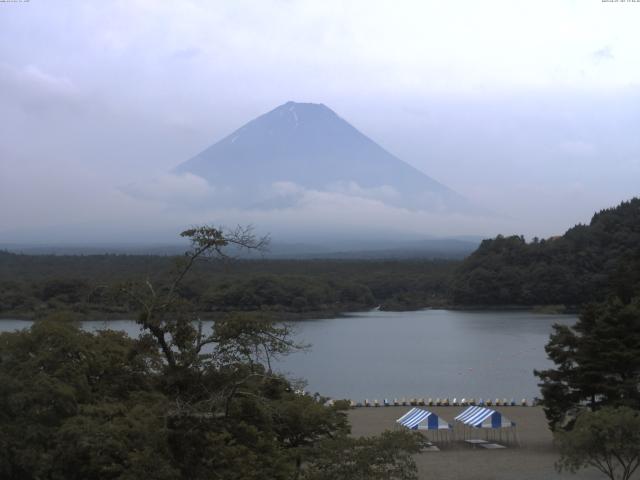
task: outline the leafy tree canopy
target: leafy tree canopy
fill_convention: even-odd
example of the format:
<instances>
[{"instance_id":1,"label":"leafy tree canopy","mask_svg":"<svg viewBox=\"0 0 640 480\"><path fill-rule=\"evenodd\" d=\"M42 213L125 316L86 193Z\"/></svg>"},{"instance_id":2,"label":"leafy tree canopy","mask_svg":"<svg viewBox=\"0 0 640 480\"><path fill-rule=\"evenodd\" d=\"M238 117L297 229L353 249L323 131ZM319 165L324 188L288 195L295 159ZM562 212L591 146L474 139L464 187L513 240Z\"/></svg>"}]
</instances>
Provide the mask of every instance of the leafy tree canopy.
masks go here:
<instances>
[{"instance_id":1,"label":"leafy tree canopy","mask_svg":"<svg viewBox=\"0 0 640 480\"><path fill-rule=\"evenodd\" d=\"M626 303L614 296L606 302L588 306L574 327L556 325L546 348L547 354L555 364L555 368L535 372L541 381L542 402L548 419L552 428L571 426L571 422L579 412L585 409L595 410L606 405L626 406L640 410L640 296Z\"/></svg>"},{"instance_id":2,"label":"leafy tree canopy","mask_svg":"<svg viewBox=\"0 0 640 480\"><path fill-rule=\"evenodd\" d=\"M567 432L558 432L555 436L561 452L561 458L557 465L559 470L568 470L574 473L583 468L590 466L596 468L612 480L629 480L640 465L640 412L626 407L615 408L606 407L596 412L585 412L579 415L572 430Z\"/></svg>"},{"instance_id":3,"label":"leafy tree canopy","mask_svg":"<svg viewBox=\"0 0 640 480\"><path fill-rule=\"evenodd\" d=\"M141 284L123 283L119 289L139 306L142 335L135 339L114 331L84 332L66 315L35 323L29 330L0 334L0 478L20 480L105 479L287 479L315 475L331 451L345 451L345 463L357 463L359 471L392 472L386 478L414 478L415 466L409 453L417 451L420 439L405 433L396 434L397 445L390 449L388 437L358 441L350 438L346 414L337 406L325 406L323 400L297 394L287 379L271 371L271 360L298 347L290 338L288 327L255 317L238 316L214 323L212 331L205 331L191 302L185 300L180 286L194 265L209 254L220 256L224 247L231 244L258 249L263 243L244 228L229 233L203 226L183 233L194 241L191 249L169 277L173 280L158 285L150 279ZM315 447L321 445L325 456L315 456ZM377 459L369 468L361 458Z\"/></svg>"}]
</instances>

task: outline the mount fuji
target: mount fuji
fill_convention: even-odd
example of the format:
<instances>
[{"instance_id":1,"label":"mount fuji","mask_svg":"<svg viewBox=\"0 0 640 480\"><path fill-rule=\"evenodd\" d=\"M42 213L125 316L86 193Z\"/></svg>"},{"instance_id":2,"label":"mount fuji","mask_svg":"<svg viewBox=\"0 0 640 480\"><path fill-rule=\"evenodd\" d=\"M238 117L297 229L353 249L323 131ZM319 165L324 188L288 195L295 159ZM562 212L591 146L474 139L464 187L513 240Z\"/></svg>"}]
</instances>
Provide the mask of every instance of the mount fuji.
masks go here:
<instances>
[{"instance_id":1,"label":"mount fuji","mask_svg":"<svg viewBox=\"0 0 640 480\"><path fill-rule=\"evenodd\" d=\"M390 206L416 211L443 212L469 212L475 210L468 200L392 154L359 131L323 104L288 102L256 118L174 169L174 174L193 174L206 180L214 192L216 205L250 209L281 209L295 206L310 190L318 196L335 194L378 202Z\"/></svg>"}]
</instances>

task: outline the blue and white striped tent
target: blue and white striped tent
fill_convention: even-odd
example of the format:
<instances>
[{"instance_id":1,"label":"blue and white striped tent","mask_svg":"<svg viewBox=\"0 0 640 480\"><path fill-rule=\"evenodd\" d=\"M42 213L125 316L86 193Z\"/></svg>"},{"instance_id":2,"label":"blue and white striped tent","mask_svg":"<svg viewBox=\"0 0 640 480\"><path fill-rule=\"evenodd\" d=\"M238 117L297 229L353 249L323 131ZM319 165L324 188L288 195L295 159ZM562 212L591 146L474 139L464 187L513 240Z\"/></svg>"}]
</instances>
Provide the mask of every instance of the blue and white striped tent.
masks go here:
<instances>
[{"instance_id":1,"label":"blue and white striped tent","mask_svg":"<svg viewBox=\"0 0 640 480\"><path fill-rule=\"evenodd\" d=\"M515 423L506 418L499 412L485 407L477 406L470 406L457 416L454 419L468 426L478 428L501 428L514 427Z\"/></svg>"},{"instance_id":2,"label":"blue and white striped tent","mask_svg":"<svg viewBox=\"0 0 640 480\"><path fill-rule=\"evenodd\" d=\"M449 430L453 427L447 422L438 417L438 415L426 410L418 408L413 408L397 420L396 422L405 427L410 429L427 430Z\"/></svg>"}]
</instances>

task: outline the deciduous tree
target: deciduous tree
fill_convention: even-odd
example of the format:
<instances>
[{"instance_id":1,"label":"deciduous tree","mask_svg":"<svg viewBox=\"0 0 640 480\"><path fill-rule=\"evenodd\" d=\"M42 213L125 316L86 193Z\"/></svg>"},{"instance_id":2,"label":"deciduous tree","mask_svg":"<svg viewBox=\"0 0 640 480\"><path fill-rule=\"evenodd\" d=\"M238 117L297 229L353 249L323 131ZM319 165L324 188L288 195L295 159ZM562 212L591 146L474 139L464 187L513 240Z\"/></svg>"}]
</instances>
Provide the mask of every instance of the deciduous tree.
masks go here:
<instances>
[{"instance_id":1,"label":"deciduous tree","mask_svg":"<svg viewBox=\"0 0 640 480\"><path fill-rule=\"evenodd\" d=\"M557 465L558 470L564 469L574 472L590 466L596 468L612 480L629 480L640 465L640 412L626 407L606 407L594 412L584 412L579 415L572 429L566 432L557 432L555 436L561 452L561 458Z\"/></svg>"}]
</instances>

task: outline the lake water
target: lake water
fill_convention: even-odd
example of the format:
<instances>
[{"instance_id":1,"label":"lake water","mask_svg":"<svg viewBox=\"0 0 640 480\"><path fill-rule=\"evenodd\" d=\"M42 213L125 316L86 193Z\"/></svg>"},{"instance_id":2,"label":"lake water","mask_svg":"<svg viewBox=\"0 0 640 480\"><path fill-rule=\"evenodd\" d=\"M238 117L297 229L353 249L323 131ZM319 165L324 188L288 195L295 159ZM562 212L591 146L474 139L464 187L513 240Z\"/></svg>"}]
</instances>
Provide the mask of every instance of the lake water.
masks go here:
<instances>
[{"instance_id":1,"label":"lake water","mask_svg":"<svg viewBox=\"0 0 640 480\"><path fill-rule=\"evenodd\" d=\"M297 341L312 344L310 351L295 353L280 360L277 368L292 378L305 378L308 382L307 390L336 398L350 398L355 400L412 397L502 398L531 399L540 395L533 369L543 369L551 365L544 350L553 323L574 324L577 317L564 315L546 315L517 311L480 311L423 310L411 312L386 312L376 311L348 314L340 318L302 321L295 324ZM131 320L85 322L83 326L88 330L108 328L126 331L131 335L139 334L139 327ZM30 322L15 320L0 320L0 332L28 327Z\"/></svg>"}]
</instances>

